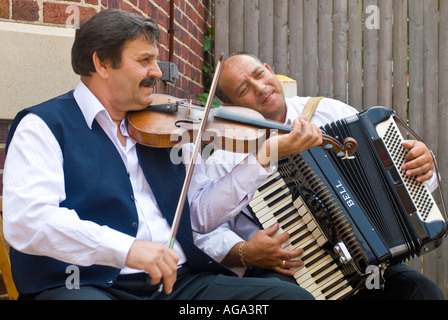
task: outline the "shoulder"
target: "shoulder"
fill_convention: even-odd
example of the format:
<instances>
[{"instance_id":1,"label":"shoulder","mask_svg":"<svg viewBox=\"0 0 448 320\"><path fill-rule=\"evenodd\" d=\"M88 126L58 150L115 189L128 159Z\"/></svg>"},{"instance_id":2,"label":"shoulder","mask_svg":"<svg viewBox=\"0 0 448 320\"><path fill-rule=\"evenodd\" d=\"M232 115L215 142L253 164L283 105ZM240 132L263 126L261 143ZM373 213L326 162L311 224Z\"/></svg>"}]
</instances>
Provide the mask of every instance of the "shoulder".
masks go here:
<instances>
[{"instance_id":1,"label":"shoulder","mask_svg":"<svg viewBox=\"0 0 448 320\"><path fill-rule=\"evenodd\" d=\"M330 98L324 98L321 102L319 106L322 108L328 109L332 111L336 111L339 115L346 117L347 116L351 116L357 114L358 112L356 109L341 101Z\"/></svg>"},{"instance_id":2,"label":"shoulder","mask_svg":"<svg viewBox=\"0 0 448 320\"><path fill-rule=\"evenodd\" d=\"M323 98L320 102L317 108L311 121L313 123L320 126L341 119L355 115L358 111L354 108L341 101L330 98ZM302 114L304 108L307 103L312 97L293 97L286 99L286 101L288 108L288 113L296 117Z\"/></svg>"}]
</instances>

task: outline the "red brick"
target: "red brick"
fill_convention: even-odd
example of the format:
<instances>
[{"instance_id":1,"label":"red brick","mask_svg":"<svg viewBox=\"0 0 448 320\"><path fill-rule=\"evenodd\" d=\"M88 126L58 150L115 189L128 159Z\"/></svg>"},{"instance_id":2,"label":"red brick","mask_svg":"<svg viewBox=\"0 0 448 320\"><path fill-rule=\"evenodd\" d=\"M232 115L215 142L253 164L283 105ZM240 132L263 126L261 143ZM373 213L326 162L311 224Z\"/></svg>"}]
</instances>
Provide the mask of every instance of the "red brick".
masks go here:
<instances>
[{"instance_id":1,"label":"red brick","mask_svg":"<svg viewBox=\"0 0 448 320\"><path fill-rule=\"evenodd\" d=\"M67 4L44 2L43 7L43 21L46 23L65 24L67 19L74 12L70 11L66 13ZM79 7L80 17L80 21L90 17L97 13L96 9L91 7Z\"/></svg>"},{"instance_id":2,"label":"red brick","mask_svg":"<svg viewBox=\"0 0 448 320\"><path fill-rule=\"evenodd\" d=\"M131 0L131 4L132 3L136 6L140 8L143 12L147 14L148 12L149 5L149 0Z\"/></svg>"},{"instance_id":3,"label":"red brick","mask_svg":"<svg viewBox=\"0 0 448 320\"><path fill-rule=\"evenodd\" d=\"M0 18L4 18L9 19L10 17L10 1L8 0L0 0Z\"/></svg>"},{"instance_id":4,"label":"red brick","mask_svg":"<svg viewBox=\"0 0 448 320\"><path fill-rule=\"evenodd\" d=\"M130 12L139 13L137 14L143 15L138 11L137 11L135 7L132 4L122 0L120 0L119 5L119 9L124 10Z\"/></svg>"},{"instance_id":5,"label":"red brick","mask_svg":"<svg viewBox=\"0 0 448 320\"><path fill-rule=\"evenodd\" d=\"M14 20L37 21L39 20L39 16L38 9L39 11L39 6L37 2L32 0L12 0L12 17Z\"/></svg>"}]
</instances>

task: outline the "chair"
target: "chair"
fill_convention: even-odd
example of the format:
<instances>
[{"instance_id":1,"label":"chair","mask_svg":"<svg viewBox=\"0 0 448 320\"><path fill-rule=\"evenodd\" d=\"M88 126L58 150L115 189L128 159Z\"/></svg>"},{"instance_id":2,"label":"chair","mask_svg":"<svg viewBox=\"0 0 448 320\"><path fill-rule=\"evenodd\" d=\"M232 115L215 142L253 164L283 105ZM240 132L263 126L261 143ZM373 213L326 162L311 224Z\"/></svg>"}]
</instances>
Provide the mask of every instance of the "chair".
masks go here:
<instances>
[{"instance_id":1,"label":"chair","mask_svg":"<svg viewBox=\"0 0 448 320\"><path fill-rule=\"evenodd\" d=\"M9 246L3 236L3 223L0 215L0 269L7 292L10 300L16 300L18 297L18 293L13 280L11 270L11 266L9 256ZM2 198L0 195L0 212L3 212L2 205Z\"/></svg>"}]
</instances>

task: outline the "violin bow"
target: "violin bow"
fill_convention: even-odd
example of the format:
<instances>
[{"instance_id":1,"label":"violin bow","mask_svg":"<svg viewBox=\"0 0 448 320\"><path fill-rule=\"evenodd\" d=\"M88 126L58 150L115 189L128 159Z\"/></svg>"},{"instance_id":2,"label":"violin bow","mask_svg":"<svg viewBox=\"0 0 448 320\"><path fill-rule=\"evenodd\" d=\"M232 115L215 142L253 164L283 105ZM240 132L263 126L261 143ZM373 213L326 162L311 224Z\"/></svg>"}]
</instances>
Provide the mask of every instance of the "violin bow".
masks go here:
<instances>
[{"instance_id":1,"label":"violin bow","mask_svg":"<svg viewBox=\"0 0 448 320\"><path fill-rule=\"evenodd\" d=\"M191 162L187 171L186 176L174 218L169 239L168 246L171 250L173 248L175 241L183 210L187 196L188 189L191 181L195 165L195 163L201 147L202 137L211 108L217 85L219 76L221 70L222 64L224 58L224 54L221 54L216 66L216 69L206 104L203 117L201 122L194 146Z\"/></svg>"}]
</instances>

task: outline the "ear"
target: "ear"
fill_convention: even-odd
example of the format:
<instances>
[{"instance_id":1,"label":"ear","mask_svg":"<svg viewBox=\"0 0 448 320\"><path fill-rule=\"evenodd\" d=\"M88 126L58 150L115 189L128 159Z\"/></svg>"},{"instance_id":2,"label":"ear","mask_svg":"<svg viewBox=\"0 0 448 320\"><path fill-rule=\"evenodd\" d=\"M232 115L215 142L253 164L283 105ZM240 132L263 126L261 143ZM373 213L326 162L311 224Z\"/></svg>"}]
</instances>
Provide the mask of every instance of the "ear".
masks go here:
<instances>
[{"instance_id":1,"label":"ear","mask_svg":"<svg viewBox=\"0 0 448 320\"><path fill-rule=\"evenodd\" d=\"M110 67L109 63L106 61L101 61L101 60L98 56L96 51L95 51L92 56L92 60L97 74L102 78L107 78L108 76L109 71Z\"/></svg>"},{"instance_id":2,"label":"ear","mask_svg":"<svg viewBox=\"0 0 448 320\"><path fill-rule=\"evenodd\" d=\"M268 64L264 63L264 67L268 70L273 74L275 75L275 74L271 68Z\"/></svg>"}]
</instances>

